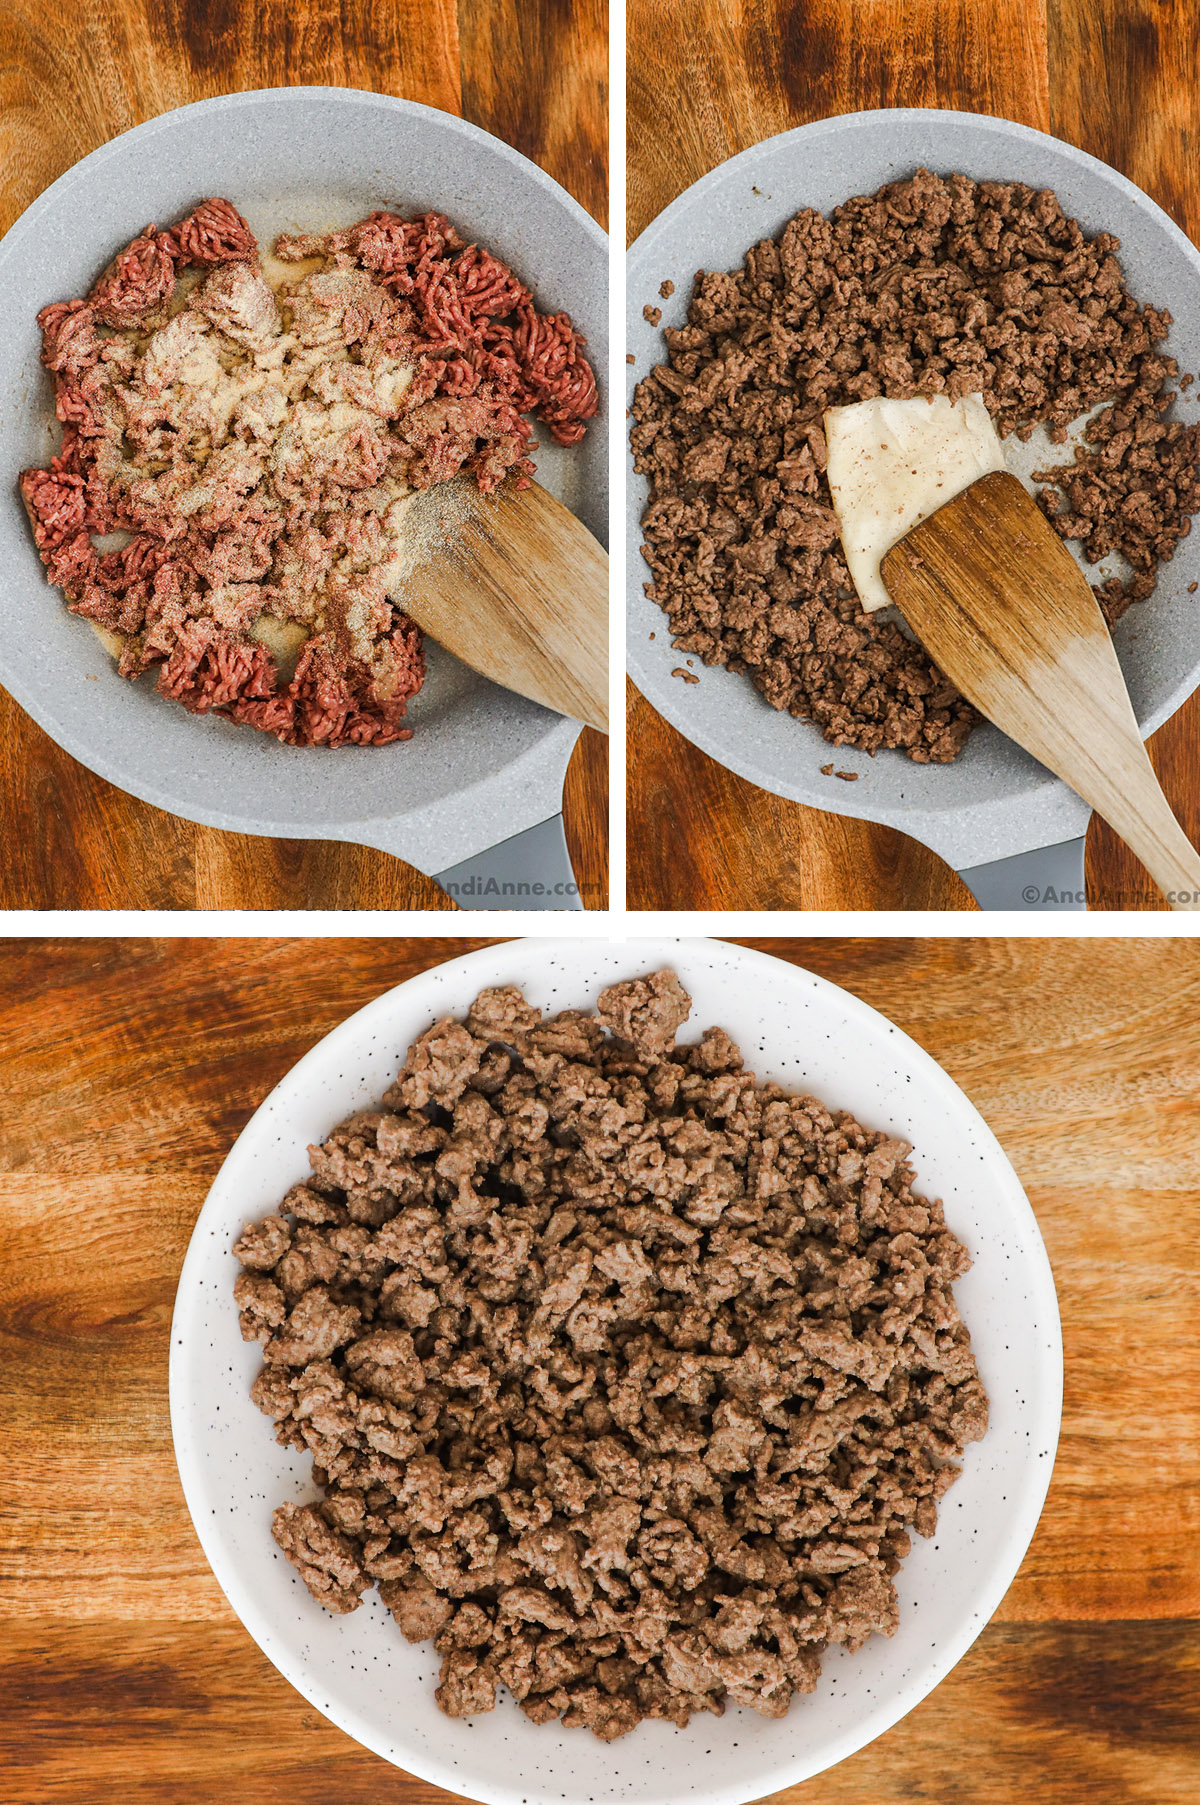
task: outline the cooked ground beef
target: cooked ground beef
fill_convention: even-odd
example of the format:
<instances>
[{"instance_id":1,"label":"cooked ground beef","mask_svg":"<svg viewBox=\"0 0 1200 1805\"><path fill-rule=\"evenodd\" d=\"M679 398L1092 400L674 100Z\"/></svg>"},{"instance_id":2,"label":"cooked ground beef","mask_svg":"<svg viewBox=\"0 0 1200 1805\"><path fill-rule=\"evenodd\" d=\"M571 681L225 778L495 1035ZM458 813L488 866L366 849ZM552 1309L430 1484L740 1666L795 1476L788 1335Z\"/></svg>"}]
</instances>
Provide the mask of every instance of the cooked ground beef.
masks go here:
<instances>
[{"instance_id":1,"label":"cooked ground beef","mask_svg":"<svg viewBox=\"0 0 1200 1805\"><path fill-rule=\"evenodd\" d=\"M1040 422L1060 444L1069 424L1103 402L1072 462L1038 474L1041 505L1062 537L1080 542L1089 561L1121 553L1134 574L1095 585L1108 623L1154 590L1158 567L1187 532L1200 501L1200 428L1164 420L1178 366L1160 350L1171 316L1129 296L1109 233L1088 238L1049 190L921 172L844 204L827 219L810 208L748 253L741 271L696 274L687 327L665 331L669 357L636 388L632 437L637 469L650 479L650 500L642 522L653 580L646 592L668 612L676 646L748 675L772 705L814 722L834 745L899 748L917 762L947 762L957 756L978 716L894 621L862 612L846 569L826 475L824 410L878 395L982 394L1001 435L1026 438Z\"/></svg>"},{"instance_id":2,"label":"cooked ground beef","mask_svg":"<svg viewBox=\"0 0 1200 1805\"><path fill-rule=\"evenodd\" d=\"M606 990L594 1018L570 1009L547 1021L512 986L482 992L463 1021L439 1020L415 1043L382 1108L353 1116L311 1152L312 1174L237 1242L242 1333L264 1349L253 1395L284 1445L311 1452L320 1500L275 1511L274 1537L322 1605L345 1613L375 1584L406 1638L432 1639L443 1660L436 1701L452 1716L491 1709L502 1684L537 1723L557 1718L611 1740L648 1716L676 1722L735 1702L772 1717L817 1685L822 1650L896 1628L894 1576L915 1531L929 1536L965 1444L986 1432L987 1402L951 1288L970 1263L937 1204L914 1194L906 1144L752 1075L721 1028L677 1048L690 1000L671 971Z\"/></svg>"},{"instance_id":3,"label":"cooked ground beef","mask_svg":"<svg viewBox=\"0 0 1200 1805\"><path fill-rule=\"evenodd\" d=\"M432 213L410 220L379 211L345 231L278 239L276 258L309 266L273 289L251 231L227 200L210 199L169 232L146 227L83 299L42 309L43 362L52 374L64 443L47 468L24 471L20 484L41 558L73 610L118 639L121 673L132 678L157 665L160 691L195 712L215 710L294 745L382 744L411 737L402 721L425 673L421 633L404 612L405 509L413 494L466 470L486 493L512 471L520 488L533 472L531 410L564 446L578 442L597 407L594 377L568 316L538 313L529 290L488 251L464 243L446 217ZM279 668L290 651L295 675Z\"/></svg>"}]
</instances>

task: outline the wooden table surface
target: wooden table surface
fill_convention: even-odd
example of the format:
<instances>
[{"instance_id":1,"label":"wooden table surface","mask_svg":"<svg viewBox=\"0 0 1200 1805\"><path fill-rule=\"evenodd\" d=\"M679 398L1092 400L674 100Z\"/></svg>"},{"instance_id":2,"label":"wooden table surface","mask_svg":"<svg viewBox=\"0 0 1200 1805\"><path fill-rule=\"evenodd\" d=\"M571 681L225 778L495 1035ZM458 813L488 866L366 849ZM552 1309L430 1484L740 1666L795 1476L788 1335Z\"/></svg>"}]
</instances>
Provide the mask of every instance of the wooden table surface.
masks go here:
<instances>
[{"instance_id":1,"label":"wooden table surface","mask_svg":"<svg viewBox=\"0 0 1200 1805\"><path fill-rule=\"evenodd\" d=\"M150 117L210 95L261 87L311 83L373 89L458 113L517 147L561 182L603 224L607 218L607 0L435 0L376 0L348 6L336 0L303 0L291 7L246 0L190 0L167 7L143 0L0 0L0 232L48 185L93 148ZM270 840L200 827L137 801L72 761L0 690L0 908L310 909L395 908L452 909L450 897L416 869L382 852L336 842ZM607 894L607 739L586 729L573 758L565 799L567 835L587 907L604 907Z\"/></svg>"},{"instance_id":2,"label":"wooden table surface","mask_svg":"<svg viewBox=\"0 0 1200 1805\"><path fill-rule=\"evenodd\" d=\"M5 1175L0 1213L0 1790L5 1805L223 1805L429 1805L448 1796L387 1766L328 1724L272 1669L231 1614L192 1534L171 1455L166 1376L172 1296L191 1227L225 1151L270 1086L335 1022L397 980L484 941L324 940L318 967L305 940L0 942L0 1041L9 1051L0 1158ZM1028 1190L1055 1269L1066 1341L1066 1415L1046 1512L1015 1583L979 1641L938 1690L878 1742L785 1798L801 1805L1193 1805L1200 1796L1200 1104L1200 950L1193 940L993 939L753 941L835 980L888 1014L938 1058L987 1117Z\"/></svg>"},{"instance_id":3,"label":"wooden table surface","mask_svg":"<svg viewBox=\"0 0 1200 1805\"><path fill-rule=\"evenodd\" d=\"M628 227L632 238L692 182L739 151L780 131L829 115L877 107L920 105L997 114L1052 133L1111 163L1153 196L1192 237L1200 242L1200 172L1194 151L1200 127L1200 14L1192 0L827 0L692 0L681 37L676 0L629 0ZM785 802L736 777L690 745L635 692L629 713L629 905L633 908L976 908L963 883L941 859L898 831ZM1194 843L1200 839L1200 693L1155 736L1151 752L1165 790ZM1164 908L1147 876L1104 824L1094 821L1088 834L1088 893L1091 908Z\"/></svg>"}]
</instances>

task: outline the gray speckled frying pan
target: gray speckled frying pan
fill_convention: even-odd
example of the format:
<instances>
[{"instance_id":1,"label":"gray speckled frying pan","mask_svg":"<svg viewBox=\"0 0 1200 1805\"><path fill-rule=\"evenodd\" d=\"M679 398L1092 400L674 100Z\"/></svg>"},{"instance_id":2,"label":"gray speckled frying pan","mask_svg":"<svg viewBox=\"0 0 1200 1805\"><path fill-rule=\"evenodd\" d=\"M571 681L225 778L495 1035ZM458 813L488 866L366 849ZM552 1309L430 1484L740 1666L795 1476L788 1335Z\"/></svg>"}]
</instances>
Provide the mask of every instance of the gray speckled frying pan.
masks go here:
<instances>
[{"instance_id":1,"label":"gray speckled frying pan","mask_svg":"<svg viewBox=\"0 0 1200 1805\"><path fill-rule=\"evenodd\" d=\"M49 382L40 365L36 312L48 302L85 293L112 255L150 220L165 226L210 193L230 197L265 244L283 229L333 229L378 208L440 211L511 264L545 308L568 311L588 339L601 391L601 413L580 446L563 451L540 429L539 478L603 540L607 531L607 238L565 190L512 148L455 116L395 98L338 88L298 87L243 93L204 101L158 117L108 143L76 165L41 195L0 242L0 407L0 681L51 736L89 768L145 801L206 825L265 835L349 840L380 848L446 880L464 907L577 908L560 822L562 782L580 727L481 678L430 644L428 679L409 711L413 740L384 748L290 748L214 717L196 718L156 695L152 676L133 684L121 679L92 631L47 584L17 491L18 471L49 456L58 444Z\"/></svg>"},{"instance_id":2,"label":"gray speckled frying pan","mask_svg":"<svg viewBox=\"0 0 1200 1805\"><path fill-rule=\"evenodd\" d=\"M642 318L644 304L662 305L664 327L684 324L694 271L737 268L754 242L777 233L802 206L828 211L839 202L909 175L918 167L1052 188L1090 234L1105 229L1121 239L1120 259L1132 294L1169 310L1175 320L1166 346L1185 372L1200 368L1200 253L1157 205L1119 173L1068 144L1006 120L951 111L897 108L835 117L776 136L731 159L686 191L646 229L629 253L628 390L665 354L661 333ZM646 481L631 474L628 501L628 666L638 687L674 728L722 764L773 793L825 810L892 825L925 843L960 871L984 907L1083 907L1082 839L1090 811L1084 802L990 724L977 728L960 758L950 766L917 766L898 753L838 749L836 763L859 774L852 785L827 778L818 769L834 755L816 727L771 709L746 678L694 663L698 685L671 677L681 654L672 652L663 614L642 592L649 573L640 555L638 523L646 501ZM1122 619L1114 638L1144 738L1162 724L1200 683L1200 598L1187 592L1200 578L1200 533L1194 531L1162 569L1156 594ZM1175 414L1191 422L1199 417L1195 390L1175 404ZM670 301L657 299L664 277L677 285ZM1044 901L1048 888L1063 901Z\"/></svg>"}]
</instances>

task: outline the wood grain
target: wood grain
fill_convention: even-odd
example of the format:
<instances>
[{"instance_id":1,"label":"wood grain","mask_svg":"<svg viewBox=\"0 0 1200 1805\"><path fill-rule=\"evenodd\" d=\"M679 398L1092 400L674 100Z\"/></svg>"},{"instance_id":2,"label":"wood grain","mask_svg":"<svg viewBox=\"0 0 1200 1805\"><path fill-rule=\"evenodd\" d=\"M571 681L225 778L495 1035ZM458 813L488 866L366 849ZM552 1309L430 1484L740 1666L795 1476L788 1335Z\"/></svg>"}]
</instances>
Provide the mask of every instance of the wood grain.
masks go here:
<instances>
[{"instance_id":1,"label":"wood grain","mask_svg":"<svg viewBox=\"0 0 1200 1805\"><path fill-rule=\"evenodd\" d=\"M459 30L463 114L536 161L575 196L603 226L608 222L607 108L608 104L608 5L603 0L459 0Z\"/></svg>"},{"instance_id":2,"label":"wood grain","mask_svg":"<svg viewBox=\"0 0 1200 1805\"><path fill-rule=\"evenodd\" d=\"M279 1805L428 1805L447 1796L378 1762L321 1719L270 1667L232 1617L193 1537L173 1464L165 1389L172 1295L191 1226L225 1152L267 1090L322 1033L388 985L484 940L322 940L317 987L312 943L300 939L0 942L0 1042L8 1052L0 1156L0 1411L6 1447L0 1501L0 1767L4 1805L91 1805L116 1790L133 1805ZM1007 1805L1030 1792L1040 1805L1193 1805L1200 1792L1200 1239L1200 946L1189 940L882 939L748 941L807 966L886 1012L941 1062L987 1117L1026 1187L1048 1246L1062 1311L1067 1362L1063 1433L1047 1507L1028 1555L996 1618L951 1677L899 1726L836 1770L782 1797L798 1805Z\"/></svg>"},{"instance_id":3,"label":"wood grain","mask_svg":"<svg viewBox=\"0 0 1200 1805\"><path fill-rule=\"evenodd\" d=\"M520 7L519 56L504 6L481 0L378 0L369 6L317 0L289 7L280 0L86 0L65 8L47 0L0 0L0 230L5 230L46 186L94 147L156 114L207 96L259 87L311 83L366 88L399 95L464 116L517 144L600 218L605 219L607 24L602 4L552 0ZM137 801L75 764L0 691L0 835L13 856L0 863L0 908L385 908L450 909L455 905L422 872L381 852L342 843L273 841L198 827ZM607 895L607 749L587 735L575 753L569 783L568 841L586 859L575 870L587 907L604 907Z\"/></svg>"},{"instance_id":4,"label":"wood grain","mask_svg":"<svg viewBox=\"0 0 1200 1805\"><path fill-rule=\"evenodd\" d=\"M1048 115L1045 10L1038 0L874 0L868 13L854 0L703 0L691 9L692 29L681 34L674 0L633 0L628 9L627 55L628 225L631 240L684 188L729 157L779 132L828 115L879 106L939 106L1000 113L1046 130Z\"/></svg>"},{"instance_id":5,"label":"wood grain","mask_svg":"<svg viewBox=\"0 0 1200 1805\"><path fill-rule=\"evenodd\" d=\"M1113 165L1148 192L1196 242L1200 242L1200 185L1193 148L1200 125L1200 94L1193 76L1200 56L1200 11L1185 1L1163 7L1146 0L1056 0L1048 15L1048 58L1051 75L1050 129ZM1200 693L1194 695L1149 742L1149 755L1170 805L1194 846L1200 838ZM1086 865L1089 906L1094 909L1163 910L1166 905L1139 862L1104 822L1096 819L1089 828Z\"/></svg>"},{"instance_id":6,"label":"wood grain","mask_svg":"<svg viewBox=\"0 0 1200 1805\"><path fill-rule=\"evenodd\" d=\"M978 909L973 896L953 871L911 838L895 830L841 816L809 810L757 788L682 739L629 682L627 688L628 794L627 893L630 910L826 908L869 910L881 908ZM810 833L809 815L820 825Z\"/></svg>"},{"instance_id":7,"label":"wood grain","mask_svg":"<svg viewBox=\"0 0 1200 1805\"><path fill-rule=\"evenodd\" d=\"M1190 147L1200 126L1200 92L1191 76L1200 50L1200 13L1182 0L872 0L702 0L685 35L674 25L672 0L631 0L629 11L629 229L632 238L689 184L731 155L777 132L827 115L880 106L924 105L998 114L1058 135L1112 162L1156 197L1196 238L1200 233L1200 188ZM628 716L629 903L632 908L975 908L966 887L938 857L895 831L787 803L715 766L635 694ZM1200 697L1193 697L1153 741L1150 753L1170 802L1194 844L1200 833ZM1160 907L1158 892L1109 830L1096 821L1089 832L1088 883L1091 907Z\"/></svg>"}]
</instances>

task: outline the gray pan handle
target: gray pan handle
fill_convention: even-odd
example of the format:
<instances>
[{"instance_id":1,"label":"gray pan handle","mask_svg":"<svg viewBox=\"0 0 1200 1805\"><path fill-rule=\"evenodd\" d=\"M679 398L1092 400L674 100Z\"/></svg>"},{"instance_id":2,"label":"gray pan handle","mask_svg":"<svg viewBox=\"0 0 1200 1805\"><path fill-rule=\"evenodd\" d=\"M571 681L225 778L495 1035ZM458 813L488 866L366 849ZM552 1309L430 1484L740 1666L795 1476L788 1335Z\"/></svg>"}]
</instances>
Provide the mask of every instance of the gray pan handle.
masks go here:
<instances>
[{"instance_id":1,"label":"gray pan handle","mask_svg":"<svg viewBox=\"0 0 1200 1805\"><path fill-rule=\"evenodd\" d=\"M569 856L561 813L433 876L463 910L583 910L583 906Z\"/></svg>"},{"instance_id":2,"label":"gray pan handle","mask_svg":"<svg viewBox=\"0 0 1200 1805\"><path fill-rule=\"evenodd\" d=\"M958 873L983 910L1031 911L1086 911L1084 864L1085 836L965 869Z\"/></svg>"}]
</instances>

